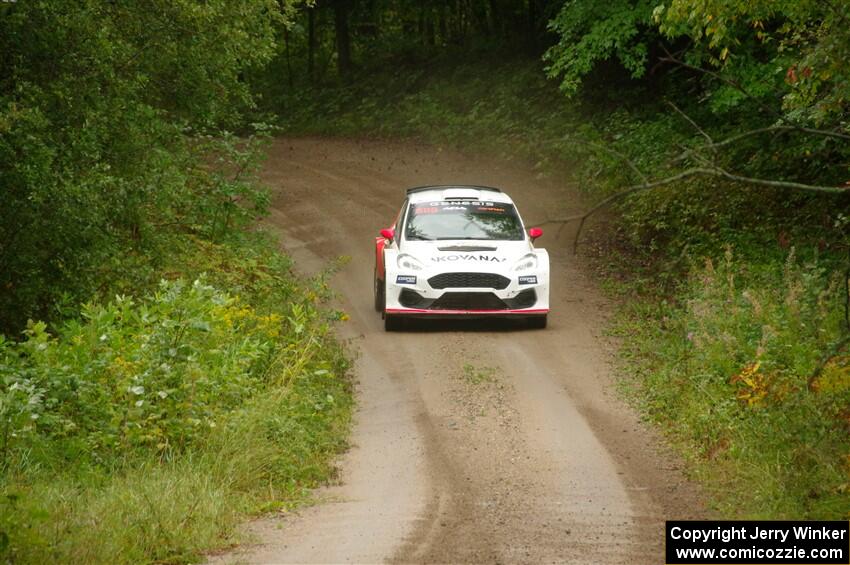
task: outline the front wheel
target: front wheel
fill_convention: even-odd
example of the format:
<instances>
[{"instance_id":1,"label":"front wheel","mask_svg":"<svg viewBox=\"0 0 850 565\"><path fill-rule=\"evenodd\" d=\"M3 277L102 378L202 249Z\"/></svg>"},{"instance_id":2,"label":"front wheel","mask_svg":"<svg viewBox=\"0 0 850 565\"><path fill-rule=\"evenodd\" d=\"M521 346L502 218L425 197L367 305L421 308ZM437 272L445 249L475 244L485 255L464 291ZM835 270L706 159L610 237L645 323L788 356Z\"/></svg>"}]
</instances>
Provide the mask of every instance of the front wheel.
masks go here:
<instances>
[{"instance_id":1,"label":"front wheel","mask_svg":"<svg viewBox=\"0 0 850 565\"><path fill-rule=\"evenodd\" d=\"M385 331L400 331L404 326L404 318L397 316L384 315L384 323Z\"/></svg>"},{"instance_id":2,"label":"front wheel","mask_svg":"<svg viewBox=\"0 0 850 565\"><path fill-rule=\"evenodd\" d=\"M527 324L529 328L534 329L545 329L547 326L547 315L538 316L530 317L527 320Z\"/></svg>"}]
</instances>

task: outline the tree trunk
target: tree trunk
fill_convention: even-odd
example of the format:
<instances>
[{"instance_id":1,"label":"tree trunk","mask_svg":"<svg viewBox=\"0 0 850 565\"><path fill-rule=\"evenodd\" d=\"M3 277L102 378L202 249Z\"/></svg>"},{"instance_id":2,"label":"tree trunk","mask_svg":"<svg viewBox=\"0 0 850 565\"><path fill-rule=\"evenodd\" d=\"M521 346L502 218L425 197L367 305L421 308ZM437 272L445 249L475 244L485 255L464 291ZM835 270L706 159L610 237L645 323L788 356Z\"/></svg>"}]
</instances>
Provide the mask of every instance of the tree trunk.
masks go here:
<instances>
[{"instance_id":1,"label":"tree trunk","mask_svg":"<svg viewBox=\"0 0 850 565\"><path fill-rule=\"evenodd\" d=\"M430 7L424 12L425 38L426 45L432 46L436 45L434 13L433 9Z\"/></svg>"},{"instance_id":2,"label":"tree trunk","mask_svg":"<svg viewBox=\"0 0 850 565\"><path fill-rule=\"evenodd\" d=\"M290 91L293 90L294 83L293 82L293 76L291 60L290 37L289 28L285 25L283 29L285 46L285 53L287 72L288 84Z\"/></svg>"},{"instance_id":3,"label":"tree trunk","mask_svg":"<svg viewBox=\"0 0 850 565\"><path fill-rule=\"evenodd\" d=\"M489 0L489 11L487 20L488 34L494 37L498 37L501 33L502 21L499 3L495 0Z\"/></svg>"},{"instance_id":4,"label":"tree trunk","mask_svg":"<svg viewBox=\"0 0 850 565\"><path fill-rule=\"evenodd\" d=\"M419 9L417 13L417 19L416 28L418 37L424 45L426 43L425 38L425 7L424 3L419 3Z\"/></svg>"},{"instance_id":5,"label":"tree trunk","mask_svg":"<svg viewBox=\"0 0 850 565\"><path fill-rule=\"evenodd\" d=\"M467 27L467 12L465 2L464 0L457 0L456 9L457 7L457 44L461 45L465 44Z\"/></svg>"},{"instance_id":6,"label":"tree trunk","mask_svg":"<svg viewBox=\"0 0 850 565\"><path fill-rule=\"evenodd\" d=\"M439 12L439 33L440 41L443 45L448 42L448 31L446 19L446 10L447 6L445 4L441 4Z\"/></svg>"},{"instance_id":7,"label":"tree trunk","mask_svg":"<svg viewBox=\"0 0 850 565\"><path fill-rule=\"evenodd\" d=\"M315 79L314 73L315 69L316 36L316 21L315 7L307 7L308 23L308 43L307 66L307 74L311 84Z\"/></svg>"},{"instance_id":8,"label":"tree trunk","mask_svg":"<svg viewBox=\"0 0 850 565\"><path fill-rule=\"evenodd\" d=\"M352 66L350 37L349 28L349 7L350 0L338 0L334 3L335 17L335 24L338 71L342 77L347 78L350 76Z\"/></svg>"}]
</instances>

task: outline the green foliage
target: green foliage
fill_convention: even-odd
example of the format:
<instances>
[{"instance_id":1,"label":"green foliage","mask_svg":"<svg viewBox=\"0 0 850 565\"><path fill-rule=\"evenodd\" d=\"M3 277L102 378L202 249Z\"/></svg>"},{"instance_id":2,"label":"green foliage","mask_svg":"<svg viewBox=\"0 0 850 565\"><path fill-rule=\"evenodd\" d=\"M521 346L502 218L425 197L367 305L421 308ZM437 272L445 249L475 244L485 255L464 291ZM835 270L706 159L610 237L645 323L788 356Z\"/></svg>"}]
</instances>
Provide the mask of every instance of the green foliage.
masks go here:
<instances>
[{"instance_id":1,"label":"green foliage","mask_svg":"<svg viewBox=\"0 0 850 565\"><path fill-rule=\"evenodd\" d=\"M121 257L129 255L156 262L168 246L161 236L197 226L219 232L230 219L231 203L241 195L235 185L192 175L191 169L205 162L209 142L187 142L187 136L239 124L240 116L252 104L249 89L240 74L270 58L274 45L273 27L279 22L277 3L270 0L220 1L206 2L156 2L144 5L130 2L7 2L0 4L0 175L3 187L3 205L0 209L0 332L16 334L29 318L59 319L80 302L90 299L110 277L101 270L104 265L123 272ZM190 207L195 214L188 226L183 223Z\"/></svg>"},{"instance_id":2,"label":"green foliage","mask_svg":"<svg viewBox=\"0 0 850 565\"><path fill-rule=\"evenodd\" d=\"M324 279L296 281L289 271L289 261L277 253L273 241L250 233L224 245L197 239L172 252L171 281L162 281L158 289L139 298L117 297L110 302L86 304L80 320L68 320L52 335L43 323L31 323L24 342L0 341L0 410L3 456L0 480L0 532L7 541L0 555L18 562L70 561L95 562L181 562L197 560L202 551L233 542L237 526L245 514L295 504L305 499L306 490L333 476L332 459L343 447L353 399L345 375L349 364L331 332L330 321L340 317L318 306L328 291ZM202 272L208 275L192 284L186 281Z\"/></svg>"},{"instance_id":3,"label":"green foliage","mask_svg":"<svg viewBox=\"0 0 850 565\"><path fill-rule=\"evenodd\" d=\"M578 125L578 108L562 105L558 91L547 81L536 63L527 59L494 60L489 58L456 62L454 55L435 63L429 73L416 68L378 70L352 85L335 88L297 90L280 102L293 110L281 115L280 127L287 132L297 134L315 133L352 135L363 134L423 139L435 143L488 151L507 159L534 159L542 169L548 160L572 150L572 144L565 140L552 151L552 140L562 140L565 130Z\"/></svg>"},{"instance_id":4,"label":"green foliage","mask_svg":"<svg viewBox=\"0 0 850 565\"><path fill-rule=\"evenodd\" d=\"M633 291L624 305L628 314L617 328L625 343L626 370L637 377L641 406L688 448L703 479L711 485L722 512L730 517L795 518L846 518L848 474L847 409L850 404L846 358L841 352L828 361L820 378L817 369L849 332L843 321L844 286L841 277L846 263L846 197L809 195L798 191L751 187L715 178L693 178L631 197L620 204L622 232L631 240L631 255L652 265L646 272L626 274L633 287L651 295L636 300ZM654 19L689 68L676 67L665 77L643 87L676 103L688 117L654 102L624 104L580 130L581 138L593 144L577 173L584 184L600 197L645 180L624 164L635 165L649 180L671 176L689 166L719 166L746 176L837 186L846 181L848 155L844 143L825 135L797 132L749 136L734 144L704 150L707 141L718 141L760 128L787 123L846 133L845 65L833 59L850 45L840 10L825 2L675 1L654 10ZM688 258L717 255L732 243L739 259L709 262L704 267L688 265ZM788 248L806 249L807 260L800 266Z\"/></svg>"},{"instance_id":5,"label":"green foliage","mask_svg":"<svg viewBox=\"0 0 850 565\"><path fill-rule=\"evenodd\" d=\"M217 415L238 405L267 383L267 369L279 354L274 339L281 330L281 320L277 315L261 316L238 300L198 280L189 285L179 281L162 283L158 292L137 305L130 297L120 297L107 305L88 305L82 309L83 322L69 321L53 339L43 323L31 323L26 332L27 339L19 344L6 343L0 373L7 395L3 400L3 413L27 417L16 425L7 423L3 454L32 449L39 441L76 447L70 458L108 459L115 452L138 448L181 449L215 424Z\"/></svg>"},{"instance_id":6,"label":"green foliage","mask_svg":"<svg viewBox=\"0 0 850 565\"><path fill-rule=\"evenodd\" d=\"M226 416L199 446L180 458L142 459L112 471L89 469L56 476L45 473L2 485L3 498L0 502L0 531L9 532L9 542L0 555L19 563L43 563L47 561L98 563L202 562L205 551L240 542L238 530L247 515L293 507L309 497L307 490L334 478L333 460L345 446L344 440L350 419L350 392L345 380L339 377L346 365L332 356L333 346L324 343L325 353L315 348L304 352L307 363L287 377L291 385L250 399L241 409Z\"/></svg>"},{"instance_id":7,"label":"green foliage","mask_svg":"<svg viewBox=\"0 0 850 565\"><path fill-rule=\"evenodd\" d=\"M254 96L246 78L275 55L278 29L292 20L298 1L75 2L0 2L0 179L4 200L0 212L0 559L11 562L185 562L198 560L203 551L235 541L235 527L247 514L302 502L308 489L333 476L332 458L343 448L351 406L345 355L332 336L329 322L342 317L317 305L328 292L325 280L297 281L272 240L248 228L266 210L270 197L255 179L267 130L262 124L245 125L245 113L254 111Z\"/></svg>"},{"instance_id":8,"label":"green foliage","mask_svg":"<svg viewBox=\"0 0 850 565\"><path fill-rule=\"evenodd\" d=\"M651 16L655 2L650 0L619 0L604 2L589 0L567 0L549 24L549 29L558 35L558 42L547 50L544 58L548 63L547 72L551 78L560 78L562 91L570 95L578 90L582 78L593 70L595 66L613 57L634 77L639 78L645 74L650 46L657 40L657 35L651 31Z\"/></svg>"},{"instance_id":9,"label":"green foliage","mask_svg":"<svg viewBox=\"0 0 850 565\"><path fill-rule=\"evenodd\" d=\"M417 64L426 69L432 59L452 49L464 54L499 51L507 53L526 52L535 55L549 40L545 24L559 3L545 0L467 0L461 3L450 0L372 0L368 2L340 0L331 2L298 2L304 9L287 12L288 25L278 28L276 54L266 68L247 75L261 97L260 104L263 109L285 115L300 108L282 108L275 103L293 90L306 87L330 87L357 82L361 70L385 64L391 66Z\"/></svg>"},{"instance_id":10,"label":"green foliage","mask_svg":"<svg viewBox=\"0 0 850 565\"><path fill-rule=\"evenodd\" d=\"M835 264L842 259L839 250L846 235L841 218L846 214L845 199L840 195L814 195L798 191L764 187L750 187L711 177L695 177L632 196L616 204L621 216L620 228L636 253L677 258L689 253L698 256L715 253L731 241L749 258L771 257L781 263L783 248L789 245L820 246L828 262ZM622 107L587 121L571 133L560 145L564 146L575 140L573 148L562 153L579 158L573 173L595 201L648 179L659 179L677 174L683 161L698 167L701 162L683 157L684 150L704 143L705 139L677 114L652 108L630 109ZM783 175L800 147L796 144L776 145L769 151L761 149L759 140L732 150L720 150L710 155L716 163L731 167L744 163L756 175L766 178ZM819 145L823 151L818 158L811 151L804 168L797 167L794 173L803 182L820 177L826 183L837 180L840 170L827 156L837 144L829 141ZM717 139L722 138L724 126L707 126L702 129ZM641 177L626 163L631 163L646 176Z\"/></svg>"},{"instance_id":11,"label":"green foliage","mask_svg":"<svg viewBox=\"0 0 850 565\"><path fill-rule=\"evenodd\" d=\"M667 148L655 154L667 158L663 168L643 169L650 179L691 166L721 168L744 176L836 187L846 183L850 158L846 144L850 77L845 62L850 50L850 33L842 3L801 0L744 2L737 0L675 0L655 6L631 2L600 4L573 1L565 3L552 25L561 40L547 52L549 75L560 78L567 93L607 99L619 107L639 108L641 127L652 128L656 122L669 122L671 107L658 105L659 98L673 102L690 117L677 117L685 127L670 132ZM616 57L636 79L651 64L654 77L629 86L629 96L610 95L611 82L587 85L587 75L606 68L607 60ZM764 199L759 191L752 207L774 209L778 201L799 199L786 191ZM623 145L619 138L639 144L633 131L612 132L603 142ZM643 59L632 54L618 54L616 45L640 45ZM739 141L706 149L707 140L718 142L731 137ZM781 134L769 130L753 136L748 133L775 126L787 127ZM821 132L787 128L794 127L821 128ZM635 96L642 102L639 106L629 99ZM712 184L728 187L726 180ZM734 197L735 188L723 192ZM735 210L734 202L724 208ZM585 87L577 91L584 77Z\"/></svg>"},{"instance_id":12,"label":"green foliage","mask_svg":"<svg viewBox=\"0 0 850 565\"><path fill-rule=\"evenodd\" d=\"M268 211L269 197L267 190L258 183L256 175L264 155L263 149L267 146L268 137L264 132L266 125L254 124L261 132L254 135L238 137L230 132L219 132L215 135L197 136L191 140L193 150L200 158L193 162L194 166L188 171L189 191L173 217L175 224L214 241L241 230Z\"/></svg>"},{"instance_id":13,"label":"green foliage","mask_svg":"<svg viewBox=\"0 0 850 565\"><path fill-rule=\"evenodd\" d=\"M845 355L833 357L819 377L815 376L824 356L843 335L844 284L816 261L800 263L792 250L783 264L734 261L731 249L718 261L707 260L703 267L695 268L681 292L680 303L633 302L628 314L621 317L617 330L626 342L623 353L641 385L637 392L643 408L679 441L684 442L724 514L729 517L846 519L849 502L847 486L850 479L847 408L850 403L850 366Z\"/></svg>"},{"instance_id":14,"label":"green foliage","mask_svg":"<svg viewBox=\"0 0 850 565\"><path fill-rule=\"evenodd\" d=\"M806 0L764 1L720 0L673 0L668 3L628 0L604 3L572 0L564 3L558 14L549 24L559 41L546 52L549 76L560 79L562 88L568 94L576 93L583 78L609 59L616 59L635 79L644 76L647 66L654 63L649 56L650 52L679 45L678 51L689 64L722 70L724 81L712 75L701 76L701 85L713 110L719 113L742 107L775 107L777 118L784 111L784 118L793 122L826 125L838 124L845 116L850 93L847 67L844 63L850 49L850 34L843 4ZM665 45L662 34L671 42Z\"/></svg>"},{"instance_id":15,"label":"green foliage","mask_svg":"<svg viewBox=\"0 0 850 565\"><path fill-rule=\"evenodd\" d=\"M668 37L687 36L695 43L688 56L696 64L704 62L719 68L752 97L773 100L781 96L785 118L792 122L831 125L845 118L850 94L848 69L844 62L850 50L850 35L843 3L800 0L743 2L738 0L717 0L709 2L686 0L674 0L668 6L660 5L655 9L655 19ZM745 103L747 97L739 89L727 84L714 84L712 96L719 99L719 106Z\"/></svg>"}]
</instances>

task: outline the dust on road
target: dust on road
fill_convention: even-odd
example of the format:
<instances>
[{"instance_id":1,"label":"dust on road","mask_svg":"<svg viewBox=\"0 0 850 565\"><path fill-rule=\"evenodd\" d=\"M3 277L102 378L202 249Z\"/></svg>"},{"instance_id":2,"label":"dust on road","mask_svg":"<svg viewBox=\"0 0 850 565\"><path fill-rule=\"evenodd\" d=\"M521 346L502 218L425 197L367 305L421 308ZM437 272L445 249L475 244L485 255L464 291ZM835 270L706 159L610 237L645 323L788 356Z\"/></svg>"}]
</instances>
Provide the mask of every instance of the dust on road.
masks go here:
<instances>
[{"instance_id":1,"label":"dust on road","mask_svg":"<svg viewBox=\"0 0 850 565\"><path fill-rule=\"evenodd\" d=\"M340 255L352 258L332 281L350 318L341 330L360 354L355 369L359 406L350 451L341 462L341 482L318 493L323 502L291 516L265 518L248 526L259 543L213 559L218 562L287 563L663 563L663 520L697 518L704 514L695 489L674 469L659 442L613 394L609 347L600 335L608 307L579 258L569 253L568 233L559 242L553 230L538 241L551 255L551 311L548 330L530 331L513 324L490 321L462 323L424 322L403 333L386 333L372 302L373 240L379 229L391 224L407 187L428 184L481 184L501 187L514 198L527 223L574 212L579 208L577 196L555 180L538 178L528 167L444 151L432 146L393 142L314 139L277 139L262 176L275 192L270 223L282 232L284 245L302 271L315 272Z\"/></svg>"}]
</instances>

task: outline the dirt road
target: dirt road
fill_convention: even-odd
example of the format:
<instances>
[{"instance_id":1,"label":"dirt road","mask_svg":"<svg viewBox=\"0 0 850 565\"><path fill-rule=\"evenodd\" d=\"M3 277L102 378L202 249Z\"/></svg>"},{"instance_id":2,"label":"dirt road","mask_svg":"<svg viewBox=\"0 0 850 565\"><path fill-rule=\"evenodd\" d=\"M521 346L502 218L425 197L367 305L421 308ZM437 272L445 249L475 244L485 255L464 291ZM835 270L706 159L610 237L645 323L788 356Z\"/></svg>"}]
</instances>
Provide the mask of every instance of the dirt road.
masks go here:
<instances>
[{"instance_id":1,"label":"dirt road","mask_svg":"<svg viewBox=\"0 0 850 565\"><path fill-rule=\"evenodd\" d=\"M321 491L324 502L288 517L263 519L249 526L260 543L215 559L222 562L341 563L469 563L663 563L663 519L699 517L702 513L694 488L683 480L673 461L657 448L658 442L614 396L606 346L599 336L607 307L588 272L568 250L568 233L558 242L552 229L537 244L548 249L552 258L552 312L547 330L537 331L492 322L432 323L399 333L386 333L372 303L373 237L393 220L406 187L424 184L463 183L500 186L513 196L527 223L578 210L577 198L555 180L538 179L527 167L478 159L428 146L383 142L284 138L273 145L263 178L276 190L271 223L282 231L285 245L302 271L314 272L339 255L352 259L332 280L342 306L352 317L341 330L359 352L356 368L358 407L352 449L341 462L341 484Z\"/></svg>"}]
</instances>

